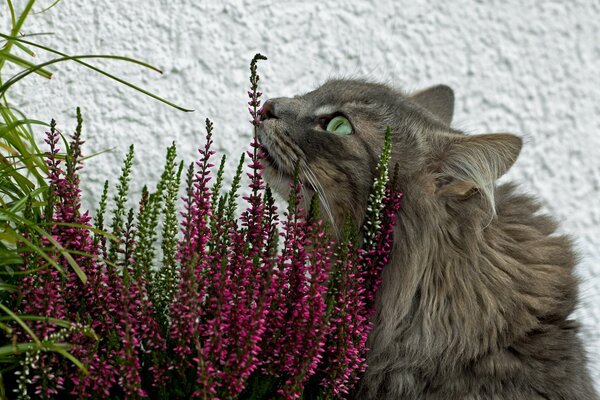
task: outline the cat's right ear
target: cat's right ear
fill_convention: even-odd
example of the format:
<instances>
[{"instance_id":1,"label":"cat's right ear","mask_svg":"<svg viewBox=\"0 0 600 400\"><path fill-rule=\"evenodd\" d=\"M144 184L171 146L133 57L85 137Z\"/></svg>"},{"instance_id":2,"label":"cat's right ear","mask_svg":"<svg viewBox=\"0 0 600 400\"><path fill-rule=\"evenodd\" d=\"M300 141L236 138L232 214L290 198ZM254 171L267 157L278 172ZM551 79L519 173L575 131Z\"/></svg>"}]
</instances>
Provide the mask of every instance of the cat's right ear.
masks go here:
<instances>
[{"instance_id":1,"label":"cat's right ear","mask_svg":"<svg viewBox=\"0 0 600 400\"><path fill-rule=\"evenodd\" d=\"M452 121L454 109L454 95L453 91L449 86L443 85L437 85L418 92L411 96L411 100L412 100L430 112L441 121L448 125L450 125Z\"/></svg>"}]
</instances>

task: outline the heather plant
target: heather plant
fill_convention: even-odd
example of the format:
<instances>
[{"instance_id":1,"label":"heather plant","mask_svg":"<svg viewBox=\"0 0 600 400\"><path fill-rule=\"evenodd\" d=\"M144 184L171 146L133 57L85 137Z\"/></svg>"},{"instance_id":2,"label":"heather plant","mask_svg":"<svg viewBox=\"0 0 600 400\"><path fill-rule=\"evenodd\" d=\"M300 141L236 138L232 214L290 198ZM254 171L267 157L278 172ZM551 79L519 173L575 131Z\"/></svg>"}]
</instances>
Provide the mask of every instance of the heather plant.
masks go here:
<instances>
[{"instance_id":1,"label":"heather plant","mask_svg":"<svg viewBox=\"0 0 600 400\"><path fill-rule=\"evenodd\" d=\"M391 142L388 131L364 226L359 228L348 221L338 244L330 239L328 226L320 218L318 196L311 197L309 210L303 209L305 189L297 177L291 183L287 209L280 216L272 194L262 177L264 154L255 134L261 120L257 62L265 58L258 54L251 63L249 101L252 126L255 130L249 151L241 156L230 189L222 187L227 158L222 157L216 168L212 148L213 124L206 120L206 141L199 151L198 161L187 168L177 158L175 143L167 149L164 170L154 190L145 188L136 208L127 208L134 153L132 145L114 189L106 182L94 217L82 209L79 174L83 161L82 116L77 109L77 126L70 138L60 132L54 124L16 117L5 96L9 88L31 73L49 77L48 65L71 60L141 91L140 89L83 61L88 56L69 56L17 36L35 1L29 0L18 18L8 0L13 28L0 52L0 70L7 61L26 69L0 85L3 145L2 206L0 253L3 266L12 265L7 281L0 282L2 299L0 327L10 335L0 348L0 362L8 366L0 372L14 398L90 398L313 399L347 398L365 368L366 341L381 270L388 260L393 240L393 227L401 196L390 183L388 167ZM31 55L30 46L56 54L58 58L36 65L11 52L13 45ZM37 148L31 126L47 124L46 153ZM8 395L0 378L0 399ZM185 193L178 203L181 186Z\"/></svg>"},{"instance_id":2,"label":"heather plant","mask_svg":"<svg viewBox=\"0 0 600 400\"><path fill-rule=\"evenodd\" d=\"M319 217L319 197L311 197L309 211L302 207L305 190L297 177L291 183L287 209L281 221L271 190L262 178L264 153L255 133L248 152L241 157L230 190L223 191L224 156L215 173L212 123L206 119L206 143L200 148L198 161L187 168L182 213L177 214L177 201L184 165L177 160L175 143L167 149L164 171L154 191L144 189L137 210L127 208L134 153L131 146L116 185L110 223L106 222L109 182L105 184L94 221L82 208L78 174L82 164L81 114L76 129L64 152L59 151L59 134L53 121L46 138L49 193L48 230L54 240L71 254L87 280L67 268L69 260L57 249L48 252L60 269L46 268L23 277L18 286L18 312L49 317L17 330L23 336L29 330L43 341L58 340L67 344L76 365L48 352L25 351L11 383L18 398L140 398L259 399L346 398L364 370L367 338L380 273L389 256L401 194L393 190L387 173L392 140L388 131L364 226L360 230L349 221L338 244L330 240L326 224ZM250 112L254 129L260 124L257 61L265 58L257 54L251 64ZM39 253L23 251L23 271L45 263ZM45 237L28 231L23 234L46 248ZM239 192L245 182L248 194L241 199L245 208L238 214ZM155 226L162 226L160 260L155 250L159 245ZM249 179L242 181L245 160Z\"/></svg>"}]
</instances>

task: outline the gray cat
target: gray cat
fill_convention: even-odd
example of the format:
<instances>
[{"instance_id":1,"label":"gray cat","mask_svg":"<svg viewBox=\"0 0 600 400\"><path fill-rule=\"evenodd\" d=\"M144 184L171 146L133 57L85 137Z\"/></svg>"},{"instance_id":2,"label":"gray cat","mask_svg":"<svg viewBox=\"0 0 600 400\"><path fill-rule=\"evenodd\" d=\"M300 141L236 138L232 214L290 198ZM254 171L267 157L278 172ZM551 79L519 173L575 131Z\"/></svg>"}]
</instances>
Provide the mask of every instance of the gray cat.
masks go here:
<instances>
[{"instance_id":1,"label":"gray cat","mask_svg":"<svg viewBox=\"0 0 600 400\"><path fill-rule=\"evenodd\" d=\"M524 399L597 399L586 366L586 359L575 321L569 318L577 302L577 280L572 272L578 260L569 237L556 234L556 221L539 213L539 202L516 191L515 184L494 185L496 181L515 163L522 146L521 139L511 134L467 135L450 127L454 102L453 90L441 85L409 96L387 86L355 80L333 80L306 95L268 100L263 107L263 123L258 133L267 153L266 179L283 194L287 193L290 174L299 163L300 177L308 189L318 192L332 224L340 226L344 215L350 215L360 225L387 127L393 129L392 165L399 163L399 186L405 195L396 229L392 261L384 270L370 342L369 366L354 397L358 399Z\"/></svg>"}]
</instances>

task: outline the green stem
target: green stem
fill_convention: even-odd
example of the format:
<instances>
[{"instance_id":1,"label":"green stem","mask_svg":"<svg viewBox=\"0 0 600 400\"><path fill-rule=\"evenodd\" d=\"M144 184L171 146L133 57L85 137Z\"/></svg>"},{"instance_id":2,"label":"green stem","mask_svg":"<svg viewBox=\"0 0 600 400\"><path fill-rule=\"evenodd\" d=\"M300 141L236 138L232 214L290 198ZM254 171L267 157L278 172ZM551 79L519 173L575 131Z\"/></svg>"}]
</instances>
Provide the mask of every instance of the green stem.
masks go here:
<instances>
[{"instance_id":1,"label":"green stem","mask_svg":"<svg viewBox=\"0 0 600 400\"><path fill-rule=\"evenodd\" d=\"M17 36L27 16L31 10L36 0L29 0L23 11L16 22L16 23L13 23L13 27L11 31L11 36ZM9 53L15 41L7 38L7 42L3 48ZM14 9L10 0L8 0L8 4L11 12L11 16L14 22ZM4 58L0 60L0 72L4 65L6 60Z\"/></svg>"},{"instance_id":2,"label":"green stem","mask_svg":"<svg viewBox=\"0 0 600 400\"><path fill-rule=\"evenodd\" d=\"M80 60L90 58L106 58L129 62L148 68L157 72L162 73L159 69L141 61L121 56L99 55L91 55L71 56L56 50L28 41L12 36L5 35L0 32L0 37L10 40L15 40L25 44L33 46L60 56L60 58L54 59L23 71L10 79L0 87L0 97L4 94L12 84L33 72L35 72L41 68L59 62L71 60L81 65L142 93L157 100L181 111L189 112L194 111L177 105L141 88L88 63Z\"/></svg>"}]
</instances>

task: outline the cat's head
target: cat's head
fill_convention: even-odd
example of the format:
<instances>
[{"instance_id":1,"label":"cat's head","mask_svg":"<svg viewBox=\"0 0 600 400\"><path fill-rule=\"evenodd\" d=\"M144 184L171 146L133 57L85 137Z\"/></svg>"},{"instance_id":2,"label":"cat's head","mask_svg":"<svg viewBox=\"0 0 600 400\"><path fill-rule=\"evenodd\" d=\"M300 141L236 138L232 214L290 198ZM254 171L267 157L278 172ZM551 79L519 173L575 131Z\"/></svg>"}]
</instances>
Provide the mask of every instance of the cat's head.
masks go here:
<instances>
[{"instance_id":1,"label":"cat's head","mask_svg":"<svg viewBox=\"0 0 600 400\"><path fill-rule=\"evenodd\" d=\"M367 200L376 172L377 161L383 146L386 127L391 128L393 145L391 168L398 164L400 189L405 195L403 209L409 206L421 215L435 213L438 218L460 218L476 211L488 214L494 210L493 183L510 168L519 154L522 143L518 137L508 134L466 135L450 127L453 113L454 95L450 88L442 85L409 95L385 85L356 80L331 80L312 92L289 98L275 98L267 101L262 108L263 121L259 129L259 139L266 150L266 180L284 196L288 191L291 176L298 165L301 180L309 191L318 191L326 212L338 227L346 216L351 216L358 224L362 221Z\"/></svg>"}]
</instances>

